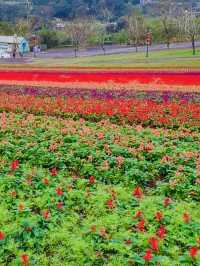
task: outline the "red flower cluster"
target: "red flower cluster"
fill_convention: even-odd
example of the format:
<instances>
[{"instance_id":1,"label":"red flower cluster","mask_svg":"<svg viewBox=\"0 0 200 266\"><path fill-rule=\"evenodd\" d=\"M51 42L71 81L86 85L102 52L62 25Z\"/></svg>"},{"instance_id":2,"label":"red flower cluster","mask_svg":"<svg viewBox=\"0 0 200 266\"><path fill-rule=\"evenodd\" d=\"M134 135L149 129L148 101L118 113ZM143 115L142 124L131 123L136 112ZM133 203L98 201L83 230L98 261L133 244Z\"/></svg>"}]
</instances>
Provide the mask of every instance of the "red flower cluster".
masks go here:
<instances>
[{"instance_id":1,"label":"red flower cluster","mask_svg":"<svg viewBox=\"0 0 200 266\"><path fill-rule=\"evenodd\" d=\"M20 261L23 266L28 266L29 264L29 256L26 254L22 254L20 257Z\"/></svg>"},{"instance_id":2,"label":"red flower cluster","mask_svg":"<svg viewBox=\"0 0 200 266\"><path fill-rule=\"evenodd\" d=\"M19 161L18 160L14 160L11 164L11 170L15 171L18 167L19 165Z\"/></svg>"},{"instance_id":3,"label":"red flower cluster","mask_svg":"<svg viewBox=\"0 0 200 266\"><path fill-rule=\"evenodd\" d=\"M49 115L58 115L67 113L70 114L78 114L86 116L90 115L105 116L109 117L116 116L129 121L129 123L138 122L145 123L150 122L156 125L179 125L183 124L200 125L200 103L190 103L180 104L180 102L162 102L162 103L150 100L142 100L134 98L126 100L127 99L108 99L100 100L92 98L90 99L63 97L41 97L26 95L17 95L0 92L0 108L6 110L16 112L14 111L19 110L34 113L42 112ZM104 136L99 136L101 138Z\"/></svg>"},{"instance_id":4,"label":"red flower cluster","mask_svg":"<svg viewBox=\"0 0 200 266\"><path fill-rule=\"evenodd\" d=\"M134 196L139 199L141 199L143 197L143 193L141 187L136 187L133 191L133 196Z\"/></svg>"},{"instance_id":5,"label":"red flower cluster","mask_svg":"<svg viewBox=\"0 0 200 266\"><path fill-rule=\"evenodd\" d=\"M22 71L18 70L10 71L0 70L0 80L5 80L37 82L57 82L61 83L78 82L85 82L89 83L93 82L100 83L104 83L110 81L117 83L127 83L136 81L137 82L145 84L155 82L155 80L159 80L159 82L163 84L180 85L200 85L200 74L193 72L188 73L174 72L163 72L159 71L155 72L151 71L139 71L141 72L130 70L122 71L110 70L105 71L105 70L88 72L84 71L70 71L66 72L62 71L40 71L42 70Z\"/></svg>"},{"instance_id":6,"label":"red flower cluster","mask_svg":"<svg viewBox=\"0 0 200 266\"><path fill-rule=\"evenodd\" d=\"M4 240L5 239L6 235L3 231L0 231L0 241Z\"/></svg>"}]
</instances>

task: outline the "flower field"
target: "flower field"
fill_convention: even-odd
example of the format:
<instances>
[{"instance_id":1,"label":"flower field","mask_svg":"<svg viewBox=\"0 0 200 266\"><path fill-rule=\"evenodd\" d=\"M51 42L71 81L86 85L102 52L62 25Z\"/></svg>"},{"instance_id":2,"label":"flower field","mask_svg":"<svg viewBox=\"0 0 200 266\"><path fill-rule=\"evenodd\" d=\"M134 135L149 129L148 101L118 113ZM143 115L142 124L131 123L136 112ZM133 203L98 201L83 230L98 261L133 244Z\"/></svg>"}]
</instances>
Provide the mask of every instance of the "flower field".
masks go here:
<instances>
[{"instance_id":1,"label":"flower field","mask_svg":"<svg viewBox=\"0 0 200 266\"><path fill-rule=\"evenodd\" d=\"M40 266L52 265L57 266L122 266L131 265L180 266L200 266L200 94L199 90L187 89L188 83L184 90L162 90L155 87L147 90L135 87L97 88L63 87L15 85L0 85L0 161L0 193L1 197L0 210L0 265L5 266L35 265Z\"/></svg>"}]
</instances>

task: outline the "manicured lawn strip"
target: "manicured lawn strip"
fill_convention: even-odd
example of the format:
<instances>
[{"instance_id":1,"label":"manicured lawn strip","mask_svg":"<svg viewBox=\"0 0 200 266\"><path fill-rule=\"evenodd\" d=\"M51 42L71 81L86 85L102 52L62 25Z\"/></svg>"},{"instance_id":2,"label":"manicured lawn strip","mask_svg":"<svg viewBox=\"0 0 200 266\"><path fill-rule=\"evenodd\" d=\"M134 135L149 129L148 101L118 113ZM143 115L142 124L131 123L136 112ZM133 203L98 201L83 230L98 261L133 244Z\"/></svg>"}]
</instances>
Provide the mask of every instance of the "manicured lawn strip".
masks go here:
<instances>
[{"instance_id":1,"label":"manicured lawn strip","mask_svg":"<svg viewBox=\"0 0 200 266\"><path fill-rule=\"evenodd\" d=\"M198 253L200 242L199 202L200 198L199 175L199 148L200 134L198 130L181 128L179 130L150 128L141 126L115 125L106 120L97 123L87 122L82 119L78 121L43 116L7 114L2 113L0 119L1 124L0 145L1 170L0 189L2 199L0 205L1 210L0 223L1 238L0 261L2 266L13 265L21 265L20 260L28 259L30 265L81 265L131 265L158 264L169 266L177 264L192 266L200 264L200 257Z\"/></svg>"},{"instance_id":2,"label":"manicured lawn strip","mask_svg":"<svg viewBox=\"0 0 200 266\"><path fill-rule=\"evenodd\" d=\"M175 68L173 69L182 68L199 68L200 66L199 59L200 53L197 49L197 55L192 57L192 53L191 49L170 49L172 50L158 51L152 51L149 58L146 58L144 52L122 54L106 55L107 56L102 55L86 57L71 58L53 59L49 58L41 59L37 59L32 62L29 66L42 67L47 67L51 65L53 67L78 68L82 67L89 68L93 67L106 68L140 68L149 69L154 68L158 69Z\"/></svg>"}]
</instances>

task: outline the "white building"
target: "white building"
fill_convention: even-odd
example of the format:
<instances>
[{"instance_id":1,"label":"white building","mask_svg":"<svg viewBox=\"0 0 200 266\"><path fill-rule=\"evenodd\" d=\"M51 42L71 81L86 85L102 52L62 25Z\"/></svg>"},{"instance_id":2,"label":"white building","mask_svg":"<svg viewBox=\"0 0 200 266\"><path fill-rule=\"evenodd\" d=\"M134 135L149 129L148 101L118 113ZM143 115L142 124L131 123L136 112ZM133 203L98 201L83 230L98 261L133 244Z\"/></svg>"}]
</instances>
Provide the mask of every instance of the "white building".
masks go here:
<instances>
[{"instance_id":1,"label":"white building","mask_svg":"<svg viewBox=\"0 0 200 266\"><path fill-rule=\"evenodd\" d=\"M0 58L9 58L11 57L11 53L14 45L18 46L17 47L18 52L23 53L23 54L29 52L29 45L27 40L23 37L19 37L15 35L13 36L0 36Z\"/></svg>"}]
</instances>

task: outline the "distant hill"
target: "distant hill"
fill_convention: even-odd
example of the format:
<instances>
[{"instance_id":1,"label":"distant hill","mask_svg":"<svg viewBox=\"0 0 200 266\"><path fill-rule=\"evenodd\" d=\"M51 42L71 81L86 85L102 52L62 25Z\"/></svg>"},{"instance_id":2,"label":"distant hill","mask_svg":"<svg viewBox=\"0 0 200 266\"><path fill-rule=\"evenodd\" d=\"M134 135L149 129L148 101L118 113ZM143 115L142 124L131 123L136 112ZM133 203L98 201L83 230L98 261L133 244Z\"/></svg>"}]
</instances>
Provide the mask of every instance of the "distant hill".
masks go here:
<instances>
[{"instance_id":1,"label":"distant hill","mask_svg":"<svg viewBox=\"0 0 200 266\"><path fill-rule=\"evenodd\" d=\"M42 17L47 20L50 18L55 17L67 19L71 19L77 16L91 16L95 17L99 19L112 21L120 17L128 14L136 5L148 3L155 2L159 2L159 0L0 0L0 20L13 20L17 18L21 18L26 17L27 13L37 16ZM184 1L177 0L177 2L189 5L195 5L198 1L190 0ZM170 4L171 0L169 0Z\"/></svg>"}]
</instances>

